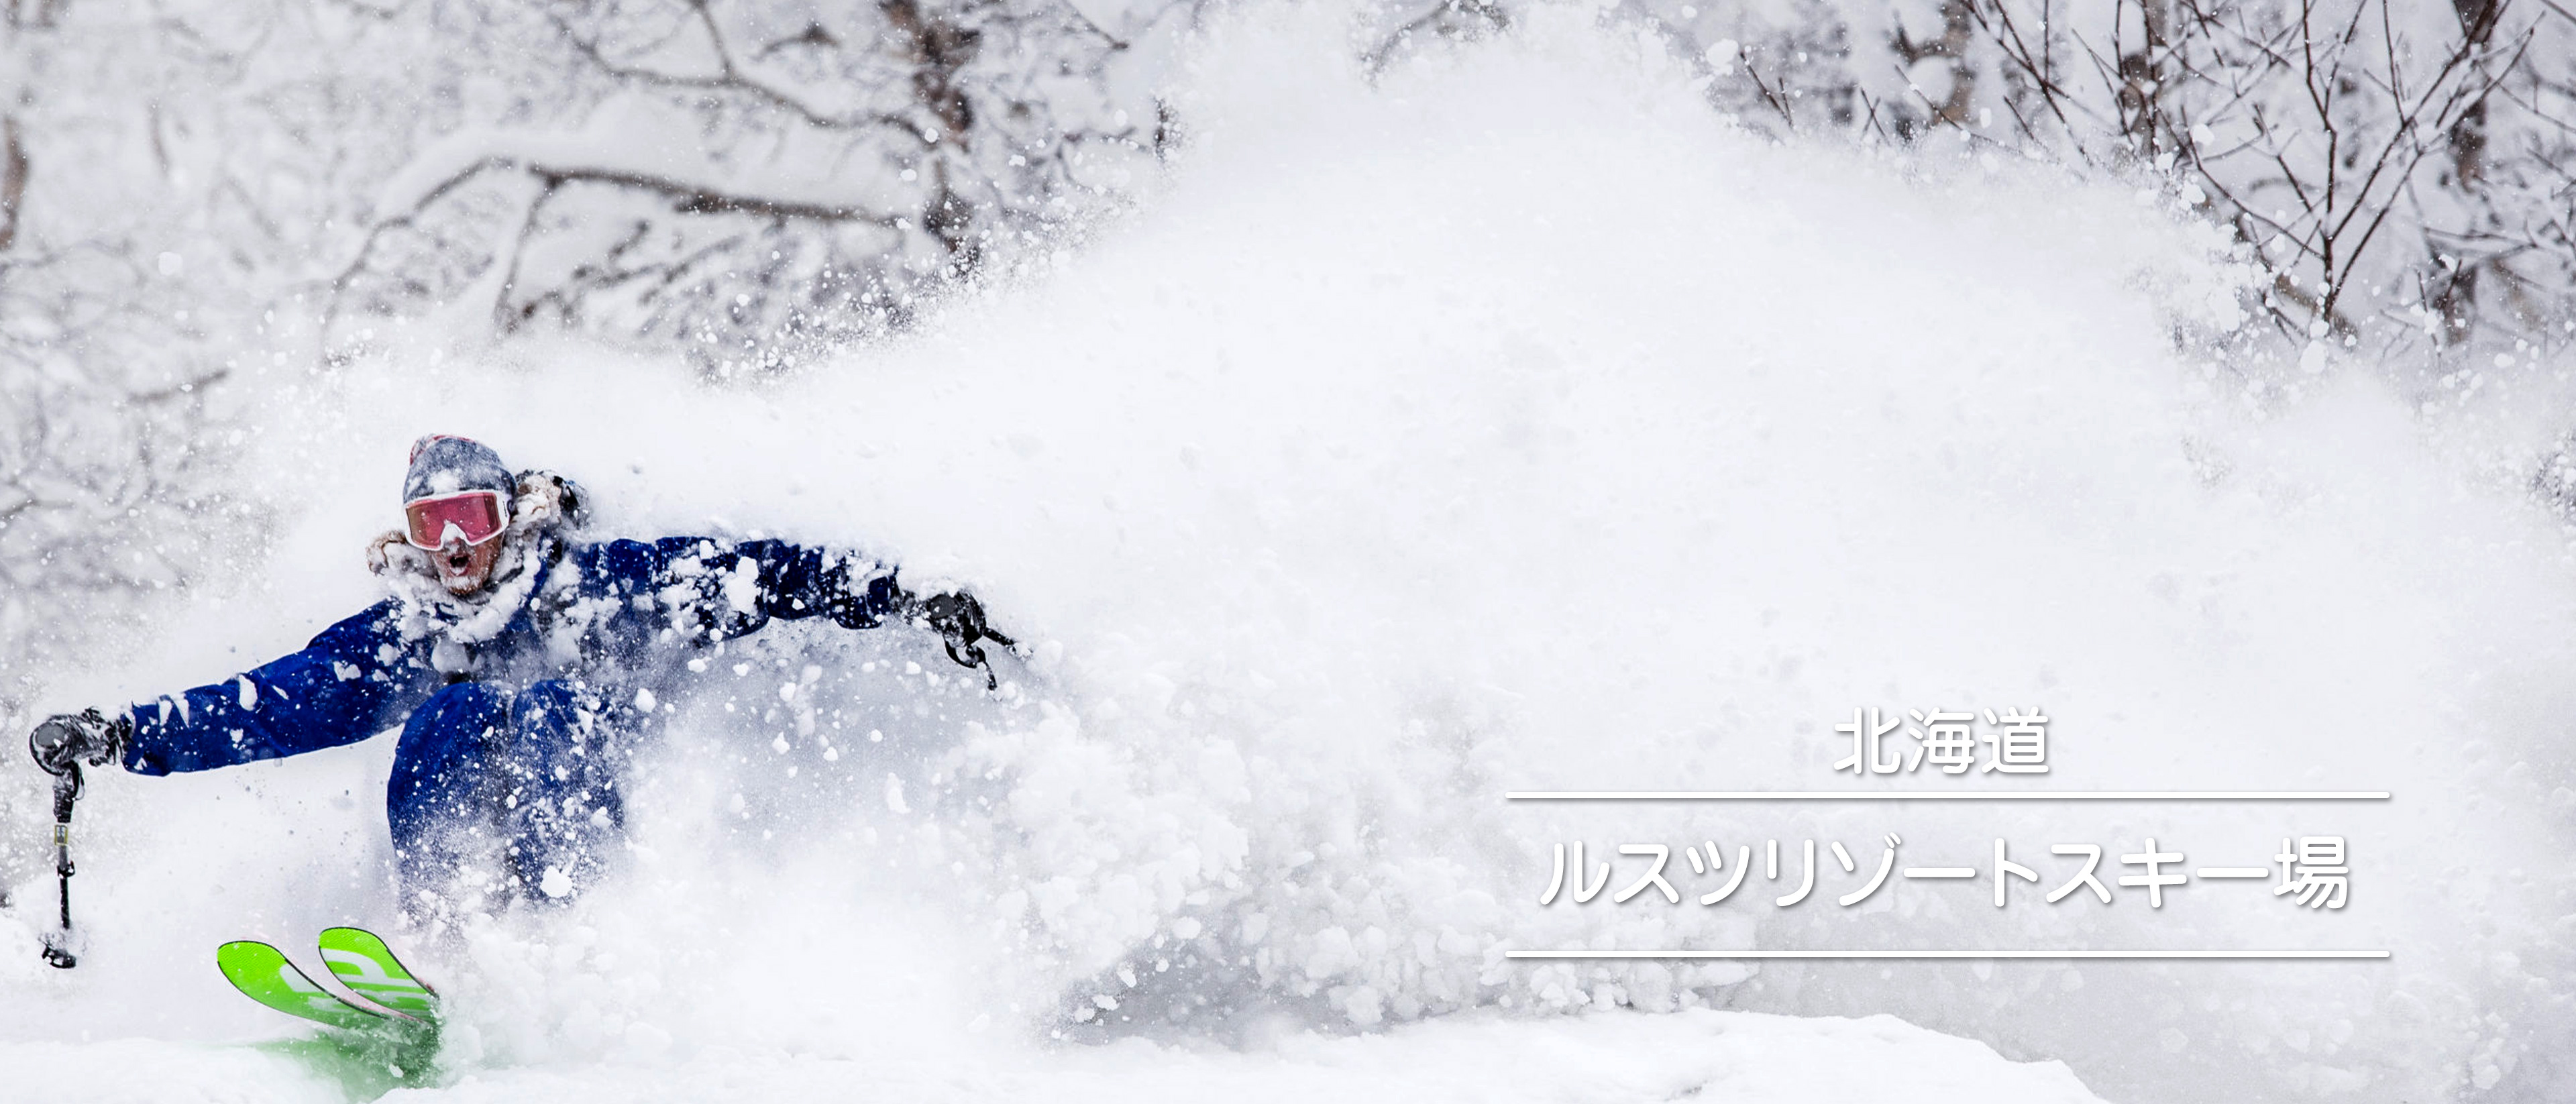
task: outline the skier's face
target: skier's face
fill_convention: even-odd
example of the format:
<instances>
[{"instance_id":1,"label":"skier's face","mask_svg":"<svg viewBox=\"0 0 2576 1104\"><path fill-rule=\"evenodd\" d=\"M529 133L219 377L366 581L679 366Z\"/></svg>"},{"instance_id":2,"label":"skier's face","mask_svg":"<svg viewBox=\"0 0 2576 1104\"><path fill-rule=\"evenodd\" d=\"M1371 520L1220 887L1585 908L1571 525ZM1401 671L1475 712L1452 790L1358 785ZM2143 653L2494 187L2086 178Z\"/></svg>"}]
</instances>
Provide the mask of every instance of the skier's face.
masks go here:
<instances>
[{"instance_id":1,"label":"skier's face","mask_svg":"<svg viewBox=\"0 0 2576 1104\"><path fill-rule=\"evenodd\" d=\"M441 584L454 596L464 597L479 593L488 583L503 543L500 539L488 540L478 545L465 543L462 539L451 539L431 554Z\"/></svg>"}]
</instances>

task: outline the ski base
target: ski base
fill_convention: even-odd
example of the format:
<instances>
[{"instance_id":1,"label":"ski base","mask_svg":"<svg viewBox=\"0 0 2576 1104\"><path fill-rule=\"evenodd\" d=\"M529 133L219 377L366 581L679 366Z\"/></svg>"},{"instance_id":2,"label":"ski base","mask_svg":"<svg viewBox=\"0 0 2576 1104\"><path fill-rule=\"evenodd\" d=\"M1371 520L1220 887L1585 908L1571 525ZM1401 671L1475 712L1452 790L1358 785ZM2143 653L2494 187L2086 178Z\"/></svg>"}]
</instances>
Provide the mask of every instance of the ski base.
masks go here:
<instances>
[{"instance_id":1,"label":"ski base","mask_svg":"<svg viewBox=\"0 0 2576 1104\"><path fill-rule=\"evenodd\" d=\"M342 926L325 929L317 939L319 952L335 979L359 996L384 1009L415 1020L434 1023L438 1014L436 992L411 974L378 936L359 928Z\"/></svg>"},{"instance_id":2,"label":"ski base","mask_svg":"<svg viewBox=\"0 0 2576 1104\"><path fill-rule=\"evenodd\" d=\"M391 1088L426 1084L439 1045L436 992L412 975L377 936L358 928L336 927L324 931L316 943L332 975L367 1004L356 1003L324 988L272 945L246 939L219 946L216 965L236 989L264 1006L332 1029L319 1039L272 1045L306 1056L356 1090L372 1086L369 1097Z\"/></svg>"},{"instance_id":3,"label":"ski base","mask_svg":"<svg viewBox=\"0 0 2576 1104\"><path fill-rule=\"evenodd\" d=\"M217 950L217 965L226 978L246 996L274 1010L342 1030L372 1032L387 1029L398 1021L384 1013L362 1008L323 988L276 948L263 942L243 940L224 943Z\"/></svg>"}]
</instances>

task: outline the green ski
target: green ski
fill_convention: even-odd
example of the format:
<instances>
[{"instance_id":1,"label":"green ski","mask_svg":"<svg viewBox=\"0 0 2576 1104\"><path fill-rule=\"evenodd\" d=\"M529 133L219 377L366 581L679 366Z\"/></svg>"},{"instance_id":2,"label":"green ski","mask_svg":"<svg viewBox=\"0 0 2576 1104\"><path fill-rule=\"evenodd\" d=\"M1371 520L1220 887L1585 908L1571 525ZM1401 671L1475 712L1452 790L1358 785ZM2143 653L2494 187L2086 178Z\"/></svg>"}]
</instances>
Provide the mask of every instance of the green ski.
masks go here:
<instances>
[{"instance_id":1,"label":"green ski","mask_svg":"<svg viewBox=\"0 0 2576 1104\"><path fill-rule=\"evenodd\" d=\"M370 1003L408 1018L435 1025L438 1011L436 991L410 974L378 935L353 927L332 927L321 932L317 941L320 955L337 980Z\"/></svg>"},{"instance_id":2,"label":"green ski","mask_svg":"<svg viewBox=\"0 0 2576 1104\"><path fill-rule=\"evenodd\" d=\"M378 937L357 928L327 929L316 942L333 975L359 995L360 1004L325 989L270 944L238 940L218 947L217 965L237 989L267 1007L330 1027L317 1038L281 1040L259 1046L308 1061L318 1071L341 1080L353 1099L371 1100L394 1088L426 1085L434 1078L439 1039L435 993L405 970Z\"/></svg>"},{"instance_id":3,"label":"green ski","mask_svg":"<svg viewBox=\"0 0 2576 1104\"><path fill-rule=\"evenodd\" d=\"M217 965L228 980L243 994L272 1009L335 1028L368 1033L380 1032L398 1022L388 1015L360 1007L322 988L275 947L262 942L245 940L225 943L218 948Z\"/></svg>"}]
</instances>

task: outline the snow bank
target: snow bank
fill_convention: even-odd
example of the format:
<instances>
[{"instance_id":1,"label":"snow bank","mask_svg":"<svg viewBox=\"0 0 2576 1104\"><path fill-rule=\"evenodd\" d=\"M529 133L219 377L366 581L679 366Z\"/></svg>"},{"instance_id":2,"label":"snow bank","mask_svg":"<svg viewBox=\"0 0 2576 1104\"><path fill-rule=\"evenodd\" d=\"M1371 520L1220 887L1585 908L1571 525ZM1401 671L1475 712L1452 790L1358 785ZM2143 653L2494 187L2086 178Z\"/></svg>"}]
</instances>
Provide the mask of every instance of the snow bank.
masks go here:
<instances>
[{"instance_id":1,"label":"snow bank","mask_svg":"<svg viewBox=\"0 0 2576 1104\"><path fill-rule=\"evenodd\" d=\"M1894 1015L2025 1058L2057 1058L2114 1100L2360 1091L2376 1100L2543 1088L2566 985L2547 931L2567 876L2523 854L2568 832L2542 811L2568 768L2551 749L2575 623L2555 534L2519 500L2469 481L2361 371L2294 377L2174 349L2174 333L2228 326L2237 281L2212 238L2126 190L1973 161L1918 173L1840 149L1764 146L1707 114L1678 68L1571 13L1544 13L1511 41L1362 79L1329 16L1250 21L1204 45L1178 103L1196 128L1166 191L1080 256L1059 255L950 310L929 332L766 389L703 390L675 366L572 345L408 354L316 379L281 377L254 450L292 524L230 597L171 612L172 633L131 664L63 680L64 703L152 694L266 658L370 598L355 548L386 524L403 448L420 431L464 432L584 482L614 532L707 531L859 545L975 589L1033 652L1000 698L980 697L919 637L776 629L713 663L634 801L637 850L626 878L574 909L427 941L422 969L452 985L454 1096L713 1095L889 1077L922 1093L1316 1094L1413 1077L1427 1096L1631 1099L1723 1085L1743 1099L1833 1099L1771 1076L1851 1077L1850 1098L1886 1097L1918 1051L2026 1100L2082 1096L2072 1081L1888 1023L1597 1015L1605 1005ZM0 1033L238 1040L275 1032L204 964L215 939L383 918L382 742L203 778L105 781L83 810L92 959L70 975L0 961ZM2282 836L2344 834L2356 869L2351 909L2310 914L2249 885L2197 885L2166 900L1990 906L1987 883L1896 882L1864 905L1775 907L1759 874L1729 903L1540 905L1553 844L1841 842L1870 865L1894 832L1907 864L1984 866L1993 840L2184 849L2195 864L2264 865ZM2049 788L2396 790L2373 806L1572 806L1504 803L1506 789L1831 789L1851 710L2035 706L2054 717ZM1570 947L2378 947L2385 963L1554 965L1503 960L1503 948ZM1029 1051L1051 1038L1126 1039L1098 1051ZM1642 1080L1574 1080L1634 1057Z\"/></svg>"}]
</instances>

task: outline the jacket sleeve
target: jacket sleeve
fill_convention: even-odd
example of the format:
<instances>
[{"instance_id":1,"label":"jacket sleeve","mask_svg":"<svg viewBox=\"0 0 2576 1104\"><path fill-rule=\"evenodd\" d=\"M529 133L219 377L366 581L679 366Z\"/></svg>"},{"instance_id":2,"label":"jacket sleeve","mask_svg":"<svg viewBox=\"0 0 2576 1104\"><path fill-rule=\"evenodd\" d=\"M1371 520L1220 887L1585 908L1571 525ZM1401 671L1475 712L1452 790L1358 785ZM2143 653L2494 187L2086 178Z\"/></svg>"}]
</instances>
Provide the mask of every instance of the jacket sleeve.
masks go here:
<instances>
[{"instance_id":1,"label":"jacket sleeve","mask_svg":"<svg viewBox=\"0 0 2576 1104\"><path fill-rule=\"evenodd\" d=\"M596 546L584 569L591 577L585 584L636 598L649 591L672 625L707 639L727 639L757 630L771 618L796 619L826 615L845 628L869 628L902 614L910 599L897 582L894 569L861 555L764 540L725 545L708 538L675 537L649 542L619 540Z\"/></svg>"},{"instance_id":2,"label":"jacket sleeve","mask_svg":"<svg viewBox=\"0 0 2576 1104\"><path fill-rule=\"evenodd\" d=\"M394 628L394 603L389 600L323 630L305 649L222 682L132 706L133 735L123 763L132 772L155 775L209 769L344 745L368 738L423 702L441 681L433 669L416 661Z\"/></svg>"}]
</instances>

